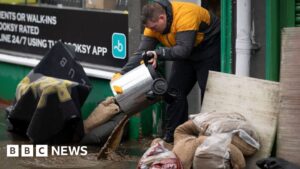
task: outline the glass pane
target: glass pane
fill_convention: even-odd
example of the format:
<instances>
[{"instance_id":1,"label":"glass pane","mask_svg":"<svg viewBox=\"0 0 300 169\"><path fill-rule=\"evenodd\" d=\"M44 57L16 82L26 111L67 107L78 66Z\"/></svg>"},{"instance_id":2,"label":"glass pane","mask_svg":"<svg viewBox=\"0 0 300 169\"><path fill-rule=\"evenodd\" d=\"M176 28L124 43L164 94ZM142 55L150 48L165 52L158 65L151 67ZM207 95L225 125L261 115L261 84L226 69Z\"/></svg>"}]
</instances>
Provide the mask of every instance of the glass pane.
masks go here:
<instances>
[{"instance_id":1,"label":"glass pane","mask_svg":"<svg viewBox=\"0 0 300 169\"><path fill-rule=\"evenodd\" d=\"M22 5L26 4L30 5L34 4L44 6L49 6L62 8L65 7L80 8L84 9L103 10L118 10L122 11L127 10L128 0L0 0L0 4L18 4Z\"/></svg>"}]
</instances>

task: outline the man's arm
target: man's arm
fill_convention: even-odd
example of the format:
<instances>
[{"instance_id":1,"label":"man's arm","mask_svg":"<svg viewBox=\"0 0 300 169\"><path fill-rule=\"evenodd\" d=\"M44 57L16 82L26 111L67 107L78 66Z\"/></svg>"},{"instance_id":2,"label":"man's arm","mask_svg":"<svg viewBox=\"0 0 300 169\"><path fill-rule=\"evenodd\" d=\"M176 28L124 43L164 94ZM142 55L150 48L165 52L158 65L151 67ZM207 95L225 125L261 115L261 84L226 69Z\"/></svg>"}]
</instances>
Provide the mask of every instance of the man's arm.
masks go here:
<instances>
[{"instance_id":1,"label":"man's arm","mask_svg":"<svg viewBox=\"0 0 300 169\"><path fill-rule=\"evenodd\" d=\"M131 70L140 65L141 60L143 59L142 57L142 53L145 51L151 50L155 49L155 48L158 43L158 41L154 38L149 37L145 36L143 36L138 48L138 49L134 54L134 56L130 57L129 58L129 59L125 66L122 68L121 73L122 74L123 74Z\"/></svg>"},{"instance_id":2,"label":"man's arm","mask_svg":"<svg viewBox=\"0 0 300 169\"><path fill-rule=\"evenodd\" d=\"M180 60L185 59L191 54L194 44L197 32L193 30L191 31L178 32L176 35L176 45L172 47L161 47L155 50L156 53L159 60Z\"/></svg>"}]
</instances>

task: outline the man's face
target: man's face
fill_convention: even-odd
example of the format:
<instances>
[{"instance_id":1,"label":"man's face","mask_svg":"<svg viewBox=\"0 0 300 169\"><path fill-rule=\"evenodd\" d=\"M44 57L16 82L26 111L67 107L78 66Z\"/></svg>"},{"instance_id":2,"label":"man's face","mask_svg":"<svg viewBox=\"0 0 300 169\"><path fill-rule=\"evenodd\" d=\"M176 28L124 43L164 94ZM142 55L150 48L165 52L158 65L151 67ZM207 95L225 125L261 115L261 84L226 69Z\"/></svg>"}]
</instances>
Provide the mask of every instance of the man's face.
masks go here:
<instances>
[{"instance_id":1,"label":"man's face","mask_svg":"<svg viewBox=\"0 0 300 169\"><path fill-rule=\"evenodd\" d=\"M166 16L164 15L159 15L157 19L153 20L148 20L146 24L144 26L150 29L155 32L163 33L164 29L165 31L166 25Z\"/></svg>"}]
</instances>

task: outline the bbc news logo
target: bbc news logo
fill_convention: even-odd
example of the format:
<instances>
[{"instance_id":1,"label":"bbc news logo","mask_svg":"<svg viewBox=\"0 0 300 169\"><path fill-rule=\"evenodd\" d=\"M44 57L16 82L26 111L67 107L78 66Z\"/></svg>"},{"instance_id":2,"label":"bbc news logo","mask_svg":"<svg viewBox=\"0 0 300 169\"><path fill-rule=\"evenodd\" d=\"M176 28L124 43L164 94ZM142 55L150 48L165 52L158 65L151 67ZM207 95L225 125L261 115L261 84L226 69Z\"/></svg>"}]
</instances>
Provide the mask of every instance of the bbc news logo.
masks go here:
<instances>
[{"instance_id":1,"label":"bbc news logo","mask_svg":"<svg viewBox=\"0 0 300 169\"><path fill-rule=\"evenodd\" d=\"M54 156L84 156L88 154L87 150L87 146L57 146L39 145L7 145L7 157L48 157L49 155Z\"/></svg>"}]
</instances>

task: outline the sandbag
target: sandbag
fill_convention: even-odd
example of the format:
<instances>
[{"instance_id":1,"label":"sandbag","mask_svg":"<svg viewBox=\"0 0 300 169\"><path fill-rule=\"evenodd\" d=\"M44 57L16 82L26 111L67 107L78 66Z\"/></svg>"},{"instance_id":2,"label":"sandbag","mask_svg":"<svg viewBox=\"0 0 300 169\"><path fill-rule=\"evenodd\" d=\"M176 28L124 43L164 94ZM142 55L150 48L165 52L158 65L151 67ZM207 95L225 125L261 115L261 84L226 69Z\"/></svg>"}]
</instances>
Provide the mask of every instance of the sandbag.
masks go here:
<instances>
[{"instance_id":1,"label":"sandbag","mask_svg":"<svg viewBox=\"0 0 300 169\"><path fill-rule=\"evenodd\" d=\"M231 139L231 134L226 133L224 134L217 134L207 137L204 141L196 150L195 155L193 159L193 168L200 169L221 169L219 168L226 169L231 169L230 164L229 143L230 145Z\"/></svg>"},{"instance_id":2,"label":"sandbag","mask_svg":"<svg viewBox=\"0 0 300 169\"><path fill-rule=\"evenodd\" d=\"M250 125L242 115L238 113L201 113L195 117L194 116L193 121L198 128L203 131L205 130L205 135L209 136L214 134L221 133L234 133L232 141L232 145L233 144L239 148L245 156L249 156L254 154L260 147L259 143L259 139L258 135L254 129L254 127Z\"/></svg>"},{"instance_id":3,"label":"sandbag","mask_svg":"<svg viewBox=\"0 0 300 169\"><path fill-rule=\"evenodd\" d=\"M235 145L231 144L229 145L230 161L232 168L233 169L244 169L246 166L246 162L244 157L242 153Z\"/></svg>"},{"instance_id":4,"label":"sandbag","mask_svg":"<svg viewBox=\"0 0 300 169\"><path fill-rule=\"evenodd\" d=\"M243 154L245 156L250 156L257 152L260 147L260 146L256 140L255 140L246 133L245 131L241 130L237 130L234 134L232 138L232 142L231 143L237 147ZM244 134L239 134L242 133Z\"/></svg>"},{"instance_id":5,"label":"sandbag","mask_svg":"<svg viewBox=\"0 0 300 169\"><path fill-rule=\"evenodd\" d=\"M197 158L194 158L195 161L193 162L196 163L193 167L198 169L213 168L220 169L217 167L222 167L233 169L245 169L246 165L246 162L241 151L236 147L232 144L229 144L228 149L228 151L230 155L230 159L228 160L223 160L225 159L215 154L211 154L210 152L204 153L200 155L198 154ZM202 167L200 168L196 168L200 166ZM230 165L229 163L230 161Z\"/></svg>"},{"instance_id":6,"label":"sandbag","mask_svg":"<svg viewBox=\"0 0 300 169\"><path fill-rule=\"evenodd\" d=\"M186 137L181 139L177 141L177 142L174 146L173 150L171 150L175 153L182 163L184 169L189 169L192 167L194 155L195 155L195 152L198 146L202 144L206 138L206 136L201 136L197 137L193 136L188 136Z\"/></svg>"},{"instance_id":7,"label":"sandbag","mask_svg":"<svg viewBox=\"0 0 300 169\"><path fill-rule=\"evenodd\" d=\"M101 124L93 129L88 133L85 134L85 135L80 142L80 144L85 145L95 145L101 147L106 143L109 137L112 133L113 131L123 118L124 118L125 114L123 113L119 113L114 116L105 123Z\"/></svg>"},{"instance_id":8,"label":"sandbag","mask_svg":"<svg viewBox=\"0 0 300 169\"><path fill-rule=\"evenodd\" d=\"M178 141L187 137L193 136L198 137L198 135L200 135L204 133L204 132L199 131L197 126L194 124L192 120L189 120L187 121L176 128L174 132L174 145L175 143L175 146Z\"/></svg>"},{"instance_id":9,"label":"sandbag","mask_svg":"<svg viewBox=\"0 0 300 169\"><path fill-rule=\"evenodd\" d=\"M90 130L91 130L97 126L103 124L113 117L113 116L119 112L120 112L119 106L116 104L113 97L107 97L106 100L105 100L99 104L98 105L88 117L84 122L84 129L86 134L90 132Z\"/></svg>"},{"instance_id":10,"label":"sandbag","mask_svg":"<svg viewBox=\"0 0 300 169\"><path fill-rule=\"evenodd\" d=\"M209 124L213 122L214 121L218 121L219 119L223 119L225 118L230 119L234 119L244 121L246 120L245 117L238 113L225 113L227 114L215 112L212 113L206 112L202 113L200 113L194 116L193 117L192 119L195 124L199 127L200 127L204 124Z\"/></svg>"}]
</instances>

